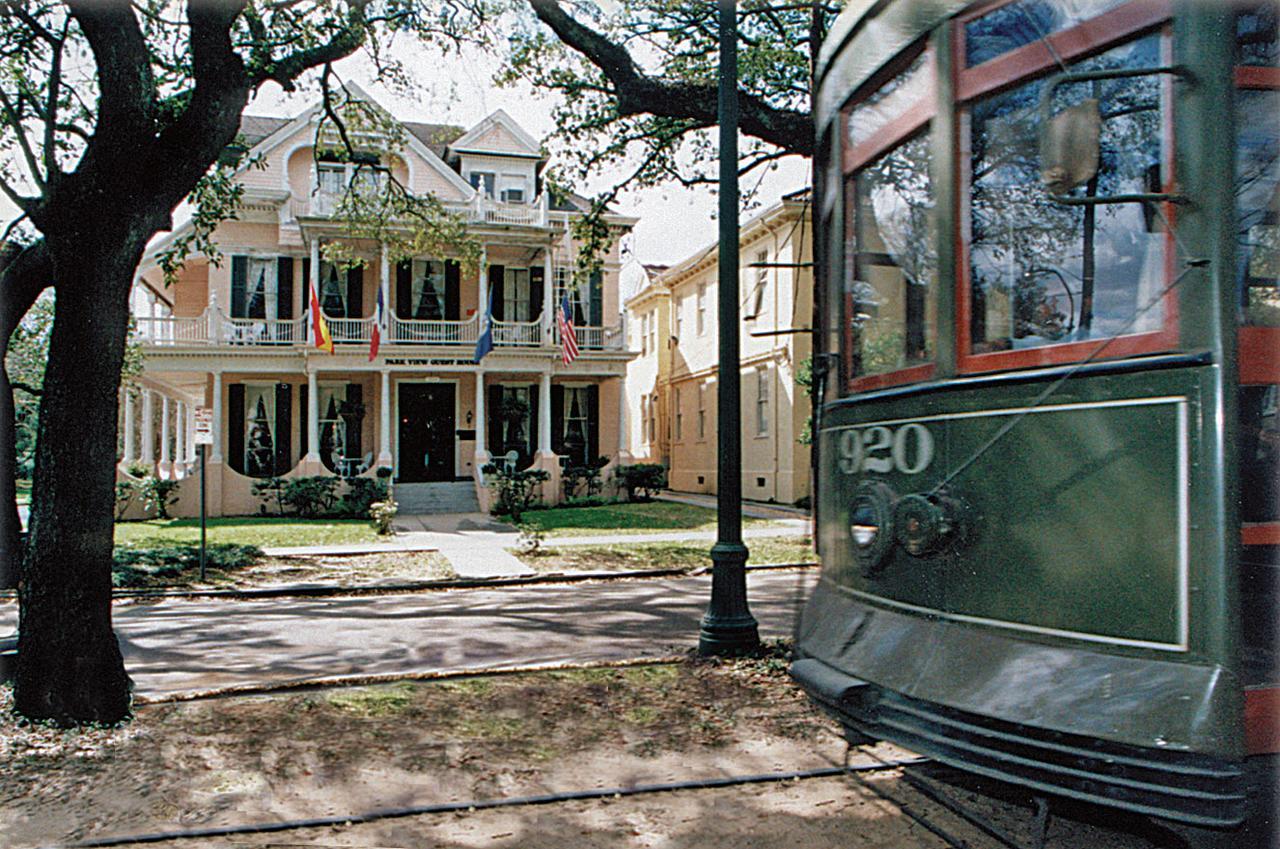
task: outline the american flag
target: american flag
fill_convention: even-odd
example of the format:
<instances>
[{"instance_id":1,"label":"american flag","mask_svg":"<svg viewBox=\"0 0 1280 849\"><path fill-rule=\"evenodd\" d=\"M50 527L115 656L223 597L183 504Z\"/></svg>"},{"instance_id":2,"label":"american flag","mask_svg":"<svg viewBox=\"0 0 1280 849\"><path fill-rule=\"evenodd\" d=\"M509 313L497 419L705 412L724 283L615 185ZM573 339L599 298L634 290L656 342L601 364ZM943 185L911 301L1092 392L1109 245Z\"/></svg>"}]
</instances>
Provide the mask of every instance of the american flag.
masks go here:
<instances>
[{"instance_id":1,"label":"american flag","mask_svg":"<svg viewBox=\"0 0 1280 849\"><path fill-rule=\"evenodd\" d=\"M561 340L562 360L566 366L570 364L580 355L576 335L576 331L573 324L573 313L567 291L562 299L561 305L558 315L558 326Z\"/></svg>"}]
</instances>

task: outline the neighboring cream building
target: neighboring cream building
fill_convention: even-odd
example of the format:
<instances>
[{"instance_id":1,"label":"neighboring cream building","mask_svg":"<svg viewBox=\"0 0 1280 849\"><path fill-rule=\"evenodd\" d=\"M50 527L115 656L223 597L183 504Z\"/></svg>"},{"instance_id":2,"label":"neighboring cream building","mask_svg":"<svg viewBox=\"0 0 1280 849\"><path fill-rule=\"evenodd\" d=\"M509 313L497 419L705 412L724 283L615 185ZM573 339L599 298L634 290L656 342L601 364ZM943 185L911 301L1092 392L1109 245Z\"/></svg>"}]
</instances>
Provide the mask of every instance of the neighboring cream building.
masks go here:
<instances>
[{"instance_id":1,"label":"neighboring cream building","mask_svg":"<svg viewBox=\"0 0 1280 849\"><path fill-rule=\"evenodd\" d=\"M208 501L212 516L257 512L259 500L250 493L255 477L327 474L372 476L378 467L390 467L399 482L474 480L482 506L489 495L479 469L493 457L551 472L543 497L558 500L561 466L601 456L625 457L622 396L628 352L622 335L618 291L618 237L601 270L579 286L571 281L576 252L568 224L584 208L579 198L553 200L542 184L543 155L539 144L500 110L470 129L403 122L404 145L380 145L377 128L356 133L364 170L315 154L319 104L293 119L245 116L241 132L263 166L243 169L238 176L246 190L239 220L224 222L213 236L224 256L219 266L192 255L173 288L164 287L155 257L173 236L152 247L138 273L133 307L146 361L139 394L126 393L122 405L122 467L141 462L165 476L182 477L192 469L195 408L205 408L211 416ZM380 191L392 177L414 195L430 195L467 219L468 232L483 248L479 272L467 274L450 256L422 256L395 262L384 243L351 240L332 212L349 185ZM555 314L567 289L574 312L580 357L564 366ZM332 354L315 347L307 311L313 285L336 346ZM321 245L346 240L365 264L346 271L322 259ZM492 297L493 350L478 363L472 362L486 306ZM378 295L386 306L379 351L371 362L369 355ZM182 485L176 512L189 515L196 507L198 487ZM635 219L610 216L616 238L629 231ZM358 89L353 96L380 109Z\"/></svg>"},{"instance_id":2,"label":"neighboring cream building","mask_svg":"<svg viewBox=\"0 0 1280 849\"><path fill-rule=\"evenodd\" d=\"M812 302L811 229L807 190L789 196L740 227L740 357L742 449L742 492L745 499L791 504L809 495L809 445L799 442L811 412L807 390L796 382L797 368L810 358ZM633 459L666 464L671 490L712 494L717 490L718 250L713 244L680 263L652 276L647 285L626 301L628 348L641 354L627 366L628 438Z\"/></svg>"}]
</instances>

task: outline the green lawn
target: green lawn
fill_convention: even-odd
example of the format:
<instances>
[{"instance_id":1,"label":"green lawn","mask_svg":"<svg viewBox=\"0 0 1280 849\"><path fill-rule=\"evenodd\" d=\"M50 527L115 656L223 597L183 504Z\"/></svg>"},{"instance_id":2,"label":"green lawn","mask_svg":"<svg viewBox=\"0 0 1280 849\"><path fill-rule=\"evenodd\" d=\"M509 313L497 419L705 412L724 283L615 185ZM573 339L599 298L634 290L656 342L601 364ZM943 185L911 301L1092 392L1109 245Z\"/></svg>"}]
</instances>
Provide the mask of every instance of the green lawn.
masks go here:
<instances>
[{"instance_id":1,"label":"green lawn","mask_svg":"<svg viewBox=\"0 0 1280 849\"><path fill-rule=\"evenodd\" d=\"M31 489L31 480L18 479L16 482L16 500L17 504L22 505L29 504Z\"/></svg>"},{"instance_id":2,"label":"green lawn","mask_svg":"<svg viewBox=\"0 0 1280 849\"><path fill-rule=\"evenodd\" d=\"M673 502L656 501L645 503L629 503L611 504L592 507L568 508L529 511L522 514L522 522L542 529L548 539L559 537L654 533L664 531L714 531L716 527L716 511L705 507ZM775 526L772 521L760 519L743 519L744 528L765 528Z\"/></svg>"},{"instance_id":3,"label":"green lawn","mask_svg":"<svg viewBox=\"0 0 1280 849\"><path fill-rule=\"evenodd\" d=\"M207 523L209 543L233 543L263 547L299 546L373 542L383 541L374 531L369 520L307 520L273 517L210 518ZM115 527L115 544L158 545L181 543L199 543L201 522L197 519L149 520L117 523Z\"/></svg>"},{"instance_id":4,"label":"green lawn","mask_svg":"<svg viewBox=\"0 0 1280 849\"><path fill-rule=\"evenodd\" d=\"M591 570L634 570L672 568L692 569L711 566L709 551L712 543L662 542L656 543L568 546L557 548L552 544L537 555L517 553L519 559L540 573ZM817 559L808 537L777 537L748 539L749 564L816 563Z\"/></svg>"}]
</instances>

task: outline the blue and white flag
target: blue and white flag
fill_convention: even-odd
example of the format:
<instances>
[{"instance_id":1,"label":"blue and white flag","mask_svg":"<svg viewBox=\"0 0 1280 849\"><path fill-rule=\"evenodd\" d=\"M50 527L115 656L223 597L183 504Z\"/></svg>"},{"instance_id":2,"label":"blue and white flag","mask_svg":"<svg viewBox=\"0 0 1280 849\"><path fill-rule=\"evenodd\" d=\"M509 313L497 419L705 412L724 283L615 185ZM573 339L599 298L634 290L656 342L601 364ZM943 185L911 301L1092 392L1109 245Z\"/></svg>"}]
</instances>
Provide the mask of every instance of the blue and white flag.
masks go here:
<instances>
[{"instance_id":1,"label":"blue and white flag","mask_svg":"<svg viewBox=\"0 0 1280 849\"><path fill-rule=\"evenodd\" d=\"M480 324L480 332L477 340L474 358L474 362L479 363L485 355L493 349L492 324L492 314L493 292L491 287L488 293L488 305L481 317Z\"/></svg>"}]
</instances>

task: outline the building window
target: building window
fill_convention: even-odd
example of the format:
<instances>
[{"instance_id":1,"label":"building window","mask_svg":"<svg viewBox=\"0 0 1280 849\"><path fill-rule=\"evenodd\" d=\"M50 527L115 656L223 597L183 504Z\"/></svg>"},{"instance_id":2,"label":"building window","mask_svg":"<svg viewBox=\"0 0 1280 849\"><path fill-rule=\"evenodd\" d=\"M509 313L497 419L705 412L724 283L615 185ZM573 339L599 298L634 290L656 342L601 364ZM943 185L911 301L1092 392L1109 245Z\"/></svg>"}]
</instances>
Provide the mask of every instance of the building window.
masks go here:
<instances>
[{"instance_id":1,"label":"building window","mask_svg":"<svg viewBox=\"0 0 1280 849\"><path fill-rule=\"evenodd\" d=\"M706 324L706 283L700 283L697 288L696 301L696 332L698 336L704 335Z\"/></svg>"},{"instance_id":2,"label":"building window","mask_svg":"<svg viewBox=\"0 0 1280 849\"><path fill-rule=\"evenodd\" d=\"M640 350L642 357L648 354L648 334L647 327L649 316L647 313L640 316Z\"/></svg>"},{"instance_id":3,"label":"building window","mask_svg":"<svg viewBox=\"0 0 1280 849\"><path fill-rule=\"evenodd\" d=\"M322 463L329 470L337 473L345 469L345 463L347 459L347 423L341 414L343 405L347 398L347 388L345 384L319 384L318 420L319 452Z\"/></svg>"},{"instance_id":4,"label":"building window","mask_svg":"<svg viewBox=\"0 0 1280 849\"><path fill-rule=\"evenodd\" d=\"M649 351L657 352L656 335L657 316L656 312L650 312L648 315L647 329L648 333L648 343Z\"/></svg>"},{"instance_id":5,"label":"building window","mask_svg":"<svg viewBox=\"0 0 1280 849\"><path fill-rule=\"evenodd\" d=\"M570 462L584 465L593 459L588 457L588 387L566 387L564 389L563 438L564 451L570 457Z\"/></svg>"},{"instance_id":6,"label":"building window","mask_svg":"<svg viewBox=\"0 0 1280 849\"><path fill-rule=\"evenodd\" d=\"M489 198L493 198L495 189L496 174L492 172L486 172L472 171L469 175L469 181L472 186L482 192L485 197Z\"/></svg>"},{"instance_id":7,"label":"building window","mask_svg":"<svg viewBox=\"0 0 1280 849\"><path fill-rule=\"evenodd\" d=\"M278 307L278 262L276 258L261 258L249 257L247 263L246 284L244 305L245 315L236 317L270 319L276 319Z\"/></svg>"},{"instance_id":8,"label":"building window","mask_svg":"<svg viewBox=\"0 0 1280 849\"><path fill-rule=\"evenodd\" d=\"M657 394L650 396L648 410L649 410L648 427L648 443L653 444L656 440L656 435L657 431L656 424Z\"/></svg>"},{"instance_id":9,"label":"building window","mask_svg":"<svg viewBox=\"0 0 1280 849\"><path fill-rule=\"evenodd\" d=\"M755 266L754 285L750 297L750 310L746 318L753 319L760 316L764 307L765 293L768 280L768 268L764 266L768 260L768 253L766 249L757 253L754 260Z\"/></svg>"},{"instance_id":10,"label":"building window","mask_svg":"<svg viewBox=\"0 0 1280 849\"><path fill-rule=\"evenodd\" d=\"M699 385L697 390L698 398L697 425L697 436L700 441L706 438L706 383Z\"/></svg>"},{"instance_id":11,"label":"building window","mask_svg":"<svg viewBox=\"0 0 1280 849\"><path fill-rule=\"evenodd\" d=\"M276 464L276 390L274 385L245 385L245 413L244 466L245 474L251 477L268 477L277 473Z\"/></svg>"},{"instance_id":12,"label":"building window","mask_svg":"<svg viewBox=\"0 0 1280 849\"><path fill-rule=\"evenodd\" d=\"M681 394L679 388L673 388L672 401L673 409L672 414L674 421L674 439L678 442L683 440Z\"/></svg>"},{"instance_id":13,"label":"building window","mask_svg":"<svg viewBox=\"0 0 1280 849\"><path fill-rule=\"evenodd\" d=\"M649 411L650 399L648 395L643 395L641 398L641 438L642 444L649 444L649 439L648 433Z\"/></svg>"},{"instance_id":14,"label":"building window","mask_svg":"<svg viewBox=\"0 0 1280 849\"><path fill-rule=\"evenodd\" d=\"M319 296L323 313L329 317L340 318L348 316L348 293L347 276L341 272L335 264L322 260L320 266L320 289Z\"/></svg>"},{"instance_id":15,"label":"building window","mask_svg":"<svg viewBox=\"0 0 1280 849\"><path fill-rule=\"evenodd\" d=\"M756 422L758 436L767 436L769 431L769 374L767 368L759 368L756 373L757 377Z\"/></svg>"},{"instance_id":16,"label":"building window","mask_svg":"<svg viewBox=\"0 0 1280 849\"><path fill-rule=\"evenodd\" d=\"M500 198L503 202L521 204L526 203L526 181L523 175L516 174L503 174L501 179Z\"/></svg>"},{"instance_id":17,"label":"building window","mask_svg":"<svg viewBox=\"0 0 1280 849\"><path fill-rule=\"evenodd\" d=\"M558 265L553 268L553 275L555 283L555 309L559 310L566 293L569 299L575 327L587 326L588 305L585 299L589 296L584 288L574 283L571 266Z\"/></svg>"},{"instance_id":18,"label":"building window","mask_svg":"<svg viewBox=\"0 0 1280 849\"><path fill-rule=\"evenodd\" d=\"M445 315L445 291L446 283L444 262L436 260L427 260L415 259L412 264L411 291L411 318L419 320L442 320Z\"/></svg>"},{"instance_id":19,"label":"building window","mask_svg":"<svg viewBox=\"0 0 1280 849\"><path fill-rule=\"evenodd\" d=\"M673 302L674 326L674 334L677 340L681 339L683 335L683 298L678 298Z\"/></svg>"},{"instance_id":20,"label":"building window","mask_svg":"<svg viewBox=\"0 0 1280 849\"><path fill-rule=\"evenodd\" d=\"M528 268L508 268L504 270L505 279L503 292L504 298L504 317L507 322L517 321L524 322L531 321L534 317L532 313L530 276Z\"/></svg>"}]
</instances>

